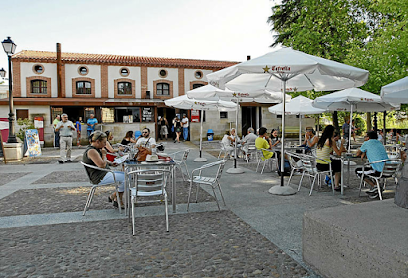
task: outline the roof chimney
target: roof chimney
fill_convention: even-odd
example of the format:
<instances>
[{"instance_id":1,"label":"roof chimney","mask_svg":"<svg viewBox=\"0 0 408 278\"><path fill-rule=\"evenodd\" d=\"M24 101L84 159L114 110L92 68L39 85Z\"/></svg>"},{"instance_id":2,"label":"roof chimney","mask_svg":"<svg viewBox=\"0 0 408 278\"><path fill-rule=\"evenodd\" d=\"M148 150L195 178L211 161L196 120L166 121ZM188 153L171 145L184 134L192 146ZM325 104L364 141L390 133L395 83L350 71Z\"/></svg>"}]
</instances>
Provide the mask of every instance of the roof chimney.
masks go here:
<instances>
[{"instance_id":1,"label":"roof chimney","mask_svg":"<svg viewBox=\"0 0 408 278\"><path fill-rule=\"evenodd\" d=\"M62 82L61 84L62 78L62 67L61 50L61 44L59 43L56 44L57 58L57 79L58 97L61 98L62 98Z\"/></svg>"},{"instance_id":2,"label":"roof chimney","mask_svg":"<svg viewBox=\"0 0 408 278\"><path fill-rule=\"evenodd\" d=\"M247 60L251 60L251 56L249 55L247 55Z\"/></svg>"}]
</instances>

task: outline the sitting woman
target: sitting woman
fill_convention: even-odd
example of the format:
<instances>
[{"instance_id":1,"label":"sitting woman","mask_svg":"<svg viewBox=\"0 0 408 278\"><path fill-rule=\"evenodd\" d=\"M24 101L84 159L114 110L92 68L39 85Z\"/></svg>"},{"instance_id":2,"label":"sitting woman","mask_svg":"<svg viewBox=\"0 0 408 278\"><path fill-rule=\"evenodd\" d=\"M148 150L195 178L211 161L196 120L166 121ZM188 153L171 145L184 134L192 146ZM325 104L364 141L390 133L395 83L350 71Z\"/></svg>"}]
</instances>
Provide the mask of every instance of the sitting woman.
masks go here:
<instances>
[{"instance_id":1,"label":"sitting woman","mask_svg":"<svg viewBox=\"0 0 408 278\"><path fill-rule=\"evenodd\" d=\"M83 155L83 162L90 165L96 166L100 168L104 168L109 169L109 165L116 166L116 164L106 160L106 152L105 148L107 140L107 134L101 131L95 131L90 135L91 144L88 146ZM123 207L122 197L124 190L124 184L125 176L123 172L117 171L113 173L91 168L85 168L93 184L108 184L114 182L114 175L119 185L118 191L119 193L119 198L121 203L121 207ZM116 192L108 197L108 201L113 203L114 207L118 207Z\"/></svg>"},{"instance_id":2,"label":"sitting woman","mask_svg":"<svg viewBox=\"0 0 408 278\"><path fill-rule=\"evenodd\" d=\"M324 130L322 135L320 139L319 139L317 143L316 154L316 161L317 163L316 168L321 171L327 171L330 169L329 162L331 165L331 169L335 176L335 180L334 185L335 185L334 190L338 191L342 190L339 185L341 174L341 160L331 160L330 156L334 151L337 155L341 155L341 150L337 148L336 142L334 138L334 128L332 125L328 125Z\"/></svg>"},{"instance_id":3,"label":"sitting woman","mask_svg":"<svg viewBox=\"0 0 408 278\"><path fill-rule=\"evenodd\" d=\"M270 138L272 145L271 147L275 147L281 143L280 138L278 136L278 130L276 129L272 129L271 134L271 138Z\"/></svg>"},{"instance_id":4,"label":"sitting woman","mask_svg":"<svg viewBox=\"0 0 408 278\"><path fill-rule=\"evenodd\" d=\"M112 132L108 130L109 131L105 131L106 136L107 134L107 139L105 148L103 148L107 151L107 155L106 156L108 161L109 161L113 162L116 157L116 155L119 151L119 149L117 149L113 148L110 142L112 139L113 141L113 134Z\"/></svg>"},{"instance_id":5,"label":"sitting woman","mask_svg":"<svg viewBox=\"0 0 408 278\"><path fill-rule=\"evenodd\" d=\"M305 139L302 146L305 146L306 152L306 153L310 153L312 149L316 149L316 145L319 139L317 135L314 134L314 131L312 127L306 127L306 130Z\"/></svg>"},{"instance_id":6,"label":"sitting woman","mask_svg":"<svg viewBox=\"0 0 408 278\"><path fill-rule=\"evenodd\" d=\"M133 135L133 131L128 131L123 139L122 138L121 144L123 145L127 145L131 143L136 143L136 141Z\"/></svg>"}]
</instances>

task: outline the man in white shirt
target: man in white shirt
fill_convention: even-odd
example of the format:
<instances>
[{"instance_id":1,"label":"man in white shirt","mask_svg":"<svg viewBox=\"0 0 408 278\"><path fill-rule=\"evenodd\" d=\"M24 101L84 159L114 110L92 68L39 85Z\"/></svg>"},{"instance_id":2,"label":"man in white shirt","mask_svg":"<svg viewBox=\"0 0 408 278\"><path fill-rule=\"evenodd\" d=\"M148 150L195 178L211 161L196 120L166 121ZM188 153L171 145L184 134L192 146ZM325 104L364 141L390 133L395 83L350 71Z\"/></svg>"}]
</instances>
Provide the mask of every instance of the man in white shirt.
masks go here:
<instances>
[{"instance_id":1,"label":"man in white shirt","mask_svg":"<svg viewBox=\"0 0 408 278\"><path fill-rule=\"evenodd\" d=\"M59 132L60 136L60 158L59 163L61 164L65 162L72 162L71 158L72 142L72 137L73 133L76 129L74 125L71 121L68 120L68 115L64 113L64 114L60 115L62 120L56 125L55 131Z\"/></svg>"},{"instance_id":2,"label":"man in white shirt","mask_svg":"<svg viewBox=\"0 0 408 278\"><path fill-rule=\"evenodd\" d=\"M147 148L152 149L156 147L156 143L155 139L150 137L150 129L148 128L144 128L142 131L142 136L140 137L139 138L136 143L136 147L142 146Z\"/></svg>"},{"instance_id":3,"label":"man in white shirt","mask_svg":"<svg viewBox=\"0 0 408 278\"><path fill-rule=\"evenodd\" d=\"M183 129L183 135L184 141L186 141L188 137L188 130L189 124L189 120L186 115L187 114L183 114L183 118L181 122Z\"/></svg>"},{"instance_id":4,"label":"man in white shirt","mask_svg":"<svg viewBox=\"0 0 408 278\"><path fill-rule=\"evenodd\" d=\"M247 151L248 153L248 146L251 145L255 146L255 140L256 140L258 136L254 134L254 129L251 127L250 126L247 130L247 134L244 138L242 144L243 145L242 149L246 155Z\"/></svg>"}]
</instances>

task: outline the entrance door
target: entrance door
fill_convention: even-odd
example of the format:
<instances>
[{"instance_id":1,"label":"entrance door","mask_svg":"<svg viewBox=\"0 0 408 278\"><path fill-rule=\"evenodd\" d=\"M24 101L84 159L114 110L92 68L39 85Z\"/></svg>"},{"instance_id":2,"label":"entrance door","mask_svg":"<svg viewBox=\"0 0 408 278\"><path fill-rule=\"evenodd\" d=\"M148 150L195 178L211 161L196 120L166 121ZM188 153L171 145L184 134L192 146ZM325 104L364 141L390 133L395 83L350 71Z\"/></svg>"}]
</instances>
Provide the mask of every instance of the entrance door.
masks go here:
<instances>
[{"instance_id":1,"label":"entrance door","mask_svg":"<svg viewBox=\"0 0 408 278\"><path fill-rule=\"evenodd\" d=\"M254 128L255 132L261 125L262 121L261 117L261 113L258 112L258 116L256 111L262 111L256 107L241 107L242 121L242 133L244 137L247 133L247 129L250 127Z\"/></svg>"}]
</instances>

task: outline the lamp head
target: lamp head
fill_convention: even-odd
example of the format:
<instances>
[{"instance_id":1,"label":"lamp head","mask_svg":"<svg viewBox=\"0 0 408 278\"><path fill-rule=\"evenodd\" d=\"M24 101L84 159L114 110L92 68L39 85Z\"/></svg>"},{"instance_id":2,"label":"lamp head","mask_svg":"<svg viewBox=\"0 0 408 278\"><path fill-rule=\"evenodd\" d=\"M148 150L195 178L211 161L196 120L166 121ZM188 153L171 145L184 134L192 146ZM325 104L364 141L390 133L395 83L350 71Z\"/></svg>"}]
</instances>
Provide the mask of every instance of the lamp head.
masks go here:
<instances>
[{"instance_id":1,"label":"lamp head","mask_svg":"<svg viewBox=\"0 0 408 278\"><path fill-rule=\"evenodd\" d=\"M6 55L10 56L14 54L16 49L16 45L11 39L11 37L6 37L8 38L2 41L2 44L4 51L8 54Z\"/></svg>"},{"instance_id":2,"label":"lamp head","mask_svg":"<svg viewBox=\"0 0 408 278\"><path fill-rule=\"evenodd\" d=\"M3 67L2 69L1 67L0 72L0 77L4 78L6 74L6 72Z\"/></svg>"}]
</instances>

